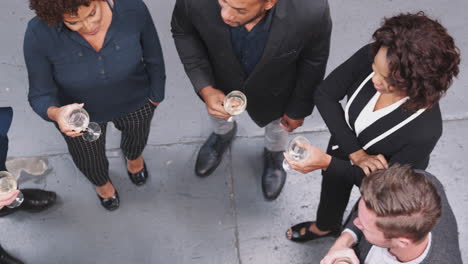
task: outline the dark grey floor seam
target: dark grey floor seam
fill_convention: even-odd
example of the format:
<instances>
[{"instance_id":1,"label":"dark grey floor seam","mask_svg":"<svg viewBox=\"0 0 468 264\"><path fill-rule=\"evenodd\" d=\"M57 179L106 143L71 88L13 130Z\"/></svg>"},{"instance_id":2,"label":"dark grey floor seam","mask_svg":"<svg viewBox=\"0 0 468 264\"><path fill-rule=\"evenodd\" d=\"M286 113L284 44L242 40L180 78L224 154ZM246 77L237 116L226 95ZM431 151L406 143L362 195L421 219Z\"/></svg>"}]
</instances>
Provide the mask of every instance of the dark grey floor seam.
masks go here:
<instances>
[{"instance_id":1,"label":"dark grey floor seam","mask_svg":"<svg viewBox=\"0 0 468 264\"><path fill-rule=\"evenodd\" d=\"M232 161L233 163L232 156L232 147L229 147L228 150L229 162L228 164L230 192L229 194L230 200L230 206L233 214L234 222L234 227L235 245L238 262L238 264L242 264L242 261L240 251L239 230L238 224L237 211L237 207L235 199L235 188Z\"/></svg>"}]
</instances>

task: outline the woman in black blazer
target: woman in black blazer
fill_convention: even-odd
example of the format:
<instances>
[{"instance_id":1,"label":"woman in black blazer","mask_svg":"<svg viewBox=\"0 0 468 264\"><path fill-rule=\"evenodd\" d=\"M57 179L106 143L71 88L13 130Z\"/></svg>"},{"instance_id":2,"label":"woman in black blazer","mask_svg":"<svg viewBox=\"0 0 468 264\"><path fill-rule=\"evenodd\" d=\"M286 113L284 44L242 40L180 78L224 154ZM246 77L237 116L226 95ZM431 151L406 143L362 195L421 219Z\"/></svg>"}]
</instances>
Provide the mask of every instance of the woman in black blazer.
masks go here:
<instances>
[{"instance_id":1,"label":"woman in black blazer","mask_svg":"<svg viewBox=\"0 0 468 264\"><path fill-rule=\"evenodd\" d=\"M309 159L302 162L291 161L286 157L292 168L304 173L322 168L322 189L316 221L297 224L287 231L287 237L294 241L306 241L332 235L336 235L340 232L342 219L353 185L359 186L363 177L373 171L385 168L394 163L410 164L417 169L425 169L428 165L430 154L442 133L442 120L438 101L445 93L459 70L460 54L451 37L443 26L421 13L414 14L402 14L385 20L384 24L373 35L374 42L362 48L329 75L316 92L315 103L330 131L331 135L326 154L314 146L308 146L310 151ZM347 97L347 103L344 110L339 101Z\"/></svg>"}]
</instances>

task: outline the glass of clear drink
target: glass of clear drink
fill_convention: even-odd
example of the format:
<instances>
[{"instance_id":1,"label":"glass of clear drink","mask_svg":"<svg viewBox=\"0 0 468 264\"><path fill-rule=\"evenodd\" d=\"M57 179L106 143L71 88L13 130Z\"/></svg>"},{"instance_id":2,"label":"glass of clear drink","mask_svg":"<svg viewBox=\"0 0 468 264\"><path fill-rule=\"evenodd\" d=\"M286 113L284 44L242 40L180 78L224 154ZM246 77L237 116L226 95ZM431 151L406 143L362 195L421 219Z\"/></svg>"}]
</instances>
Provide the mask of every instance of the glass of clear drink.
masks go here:
<instances>
[{"instance_id":1,"label":"glass of clear drink","mask_svg":"<svg viewBox=\"0 0 468 264\"><path fill-rule=\"evenodd\" d=\"M85 141L91 142L96 140L100 137L101 133L101 128L98 124L94 122L90 122L90 118L88 113L84 108L80 108L72 111L70 114L67 122L71 126L73 130L80 132L84 132L82 136Z\"/></svg>"},{"instance_id":2,"label":"glass of clear drink","mask_svg":"<svg viewBox=\"0 0 468 264\"><path fill-rule=\"evenodd\" d=\"M247 104L247 99L245 95L245 94L240 91L235 90L226 95L225 99L224 100L224 107L225 111L231 115L231 116L228 120L228 122L233 122L233 118L232 116L235 116L240 114L245 111Z\"/></svg>"},{"instance_id":3,"label":"glass of clear drink","mask_svg":"<svg viewBox=\"0 0 468 264\"><path fill-rule=\"evenodd\" d=\"M287 155L290 160L296 161L300 162L306 160L309 156L309 151L307 147L310 143L308 139L302 136L297 136L290 141L287 147L286 155ZM296 171L291 168L288 162L284 158L283 163L283 169L289 174L298 174L300 173Z\"/></svg>"},{"instance_id":4,"label":"glass of clear drink","mask_svg":"<svg viewBox=\"0 0 468 264\"><path fill-rule=\"evenodd\" d=\"M17 182L13 175L7 171L0 171L0 193L3 194L13 191L17 189ZM13 208L20 206L23 201L24 201L24 197L22 193L20 191L19 193L14 201L9 205L6 207Z\"/></svg>"}]
</instances>

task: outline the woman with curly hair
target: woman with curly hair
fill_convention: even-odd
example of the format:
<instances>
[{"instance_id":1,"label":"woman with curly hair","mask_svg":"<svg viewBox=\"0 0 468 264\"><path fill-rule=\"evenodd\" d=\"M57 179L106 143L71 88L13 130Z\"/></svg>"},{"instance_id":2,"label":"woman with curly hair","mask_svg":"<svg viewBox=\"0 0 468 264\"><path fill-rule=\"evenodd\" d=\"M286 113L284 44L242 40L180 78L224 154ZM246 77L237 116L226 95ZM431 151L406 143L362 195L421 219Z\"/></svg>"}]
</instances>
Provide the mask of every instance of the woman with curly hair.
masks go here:
<instances>
[{"instance_id":1,"label":"woman with curly hair","mask_svg":"<svg viewBox=\"0 0 468 264\"><path fill-rule=\"evenodd\" d=\"M359 186L363 178L376 170L385 168L394 163L409 164L416 169L425 169L428 165L430 155L442 133L442 120L438 102L446 92L459 71L460 54L452 38L441 24L420 13L414 14L402 14L386 19L383 24L373 35L374 42L363 47L330 74L316 91L315 99L317 107L330 131L331 135L326 154L315 146L307 146L310 152L308 160L301 162L296 162L286 158L293 169L305 173L322 168L322 186L316 221L303 222L292 227L286 233L287 237L294 241L306 241L332 235L339 235L342 219L353 185ZM346 97L347 103L344 110L339 101Z\"/></svg>"},{"instance_id":2,"label":"woman with curly hair","mask_svg":"<svg viewBox=\"0 0 468 264\"><path fill-rule=\"evenodd\" d=\"M156 106L164 99L165 71L163 57L158 35L146 5L140 0L30 0L30 6L35 12L37 16L28 23L24 41L24 53L29 79L29 102L35 112L45 120L54 122L63 135L75 164L96 188L97 193L102 205L109 210L117 209L120 202L118 193L109 178L109 164L105 154L106 125L109 121L113 122L116 128L122 132L121 148L125 157L127 172L132 182L139 186L146 182L148 174L142 155L143 150L147 142L151 122ZM102 130L101 136L95 141L84 141L81 131L75 131L67 121L72 111L82 107L86 109L92 121L97 122Z\"/></svg>"}]
</instances>

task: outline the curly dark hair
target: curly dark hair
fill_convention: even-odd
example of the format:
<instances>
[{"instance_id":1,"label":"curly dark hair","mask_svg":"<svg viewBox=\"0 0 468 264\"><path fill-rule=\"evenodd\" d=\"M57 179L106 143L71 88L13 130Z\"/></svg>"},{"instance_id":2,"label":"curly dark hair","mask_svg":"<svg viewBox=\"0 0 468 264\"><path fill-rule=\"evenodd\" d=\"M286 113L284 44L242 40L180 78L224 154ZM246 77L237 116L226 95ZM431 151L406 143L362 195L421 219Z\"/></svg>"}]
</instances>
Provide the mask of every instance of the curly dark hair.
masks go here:
<instances>
[{"instance_id":1,"label":"curly dark hair","mask_svg":"<svg viewBox=\"0 0 468 264\"><path fill-rule=\"evenodd\" d=\"M63 14L77 14L78 8L81 6L89 6L92 0L30 0L30 8L35 11L38 18L50 25L56 25L63 21Z\"/></svg>"},{"instance_id":2,"label":"curly dark hair","mask_svg":"<svg viewBox=\"0 0 468 264\"><path fill-rule=\"evenodd\" d=\"M454 77L459 74L460 52L455 45L453 38L448 34L446 29L437 21L429 18L422 11L415 14L402 14L389 18L385 18L382 26L374 32L373 37L375 41L372 45L372 56L376 55L381 46L388 47L387 58L390 73L388 83L392 86L405 92L410 99L403 105L404 109L411 111L416 111L422 108L429 108L436 104L446 92L450 86Z\"/></svg>"}]
</instances>

